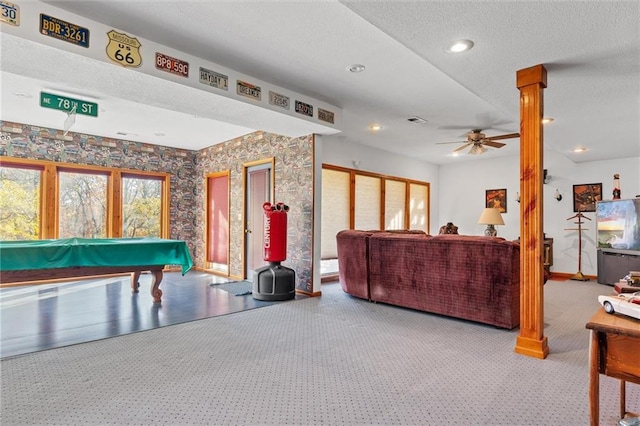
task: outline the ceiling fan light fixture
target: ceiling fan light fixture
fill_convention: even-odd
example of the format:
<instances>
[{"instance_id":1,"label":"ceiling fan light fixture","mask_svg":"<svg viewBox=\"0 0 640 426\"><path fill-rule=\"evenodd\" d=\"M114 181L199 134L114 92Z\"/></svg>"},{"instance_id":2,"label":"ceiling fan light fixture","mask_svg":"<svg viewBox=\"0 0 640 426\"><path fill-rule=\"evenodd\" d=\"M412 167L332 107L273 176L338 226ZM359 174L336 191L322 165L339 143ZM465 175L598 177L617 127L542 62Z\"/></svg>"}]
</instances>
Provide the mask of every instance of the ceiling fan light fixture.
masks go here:
<instances>
[{"instance_id":1,"label":"ceiling fan light fixture","mask_svg":"<svg viewBox=\"0 0 640 426\"><path fill-rule=\"evenodd\" d=\"M466 39L463 39L455 41L445 48L445 51L449 53L461 53L470 50L474 45L473 41Z\"/></svg>"},{"instance_id":2,"label":"ceiling fan light fixture","mask_svg":"<svg viewBox=\"0 0 640 426\"><path fill-rule=\"evenodd\" d=\"M481 145L479 144L474 144L471 149L470 148L469 154L475 155L479 155L487 151L488 150Z\"/></svg>"}]
</instances>

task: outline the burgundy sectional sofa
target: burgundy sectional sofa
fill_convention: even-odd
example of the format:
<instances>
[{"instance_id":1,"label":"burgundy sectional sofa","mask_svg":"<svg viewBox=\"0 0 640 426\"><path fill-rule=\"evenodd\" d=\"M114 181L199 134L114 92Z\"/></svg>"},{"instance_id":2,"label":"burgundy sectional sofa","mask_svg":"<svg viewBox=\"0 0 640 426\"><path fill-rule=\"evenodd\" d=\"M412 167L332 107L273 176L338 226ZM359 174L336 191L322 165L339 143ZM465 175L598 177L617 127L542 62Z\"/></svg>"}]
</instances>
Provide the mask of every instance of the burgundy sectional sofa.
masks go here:
<instances>
[{"instance_id":1,"label":"burgundy sectional sofa","mask_svg":"<svg viewBox=\"0 0 640 426\"><path fill-rule=\"evenodd\" d=\"M431 236L421 232L402 232L345 230L337 234L339 277L343 291L359 298L493 325L500 328L513 329L519 325L520 307L520 248L518 243L495 237L456 235L443 235Z\"/></svg>"}]
</instances>

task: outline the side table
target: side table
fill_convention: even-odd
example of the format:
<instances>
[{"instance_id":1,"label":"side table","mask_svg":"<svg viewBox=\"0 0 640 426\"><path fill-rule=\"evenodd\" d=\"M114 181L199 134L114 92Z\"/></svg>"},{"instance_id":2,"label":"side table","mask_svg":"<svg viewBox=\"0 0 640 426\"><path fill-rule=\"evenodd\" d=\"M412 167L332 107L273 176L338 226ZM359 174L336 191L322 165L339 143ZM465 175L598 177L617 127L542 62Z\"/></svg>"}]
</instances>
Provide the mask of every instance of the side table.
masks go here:
<instances>
[{"instance_id":1,"label":"side table","mask_svg":"<svg viewBox=\"0 0 640 426\"><path fill-rule=\"evenodd\" d=\"M625 393L627 381L640 385L640 321L620 314L607 314L601 306L585 326L591 330L590 351L590 364L589 375L590 379L589 392L590 414L590 425L595 426L599 425L599 374L603 374L620 380L620 417L623 418L628 414L635 416L638 414L626 411L626 397Z\"/></svg>"}]
</instances>

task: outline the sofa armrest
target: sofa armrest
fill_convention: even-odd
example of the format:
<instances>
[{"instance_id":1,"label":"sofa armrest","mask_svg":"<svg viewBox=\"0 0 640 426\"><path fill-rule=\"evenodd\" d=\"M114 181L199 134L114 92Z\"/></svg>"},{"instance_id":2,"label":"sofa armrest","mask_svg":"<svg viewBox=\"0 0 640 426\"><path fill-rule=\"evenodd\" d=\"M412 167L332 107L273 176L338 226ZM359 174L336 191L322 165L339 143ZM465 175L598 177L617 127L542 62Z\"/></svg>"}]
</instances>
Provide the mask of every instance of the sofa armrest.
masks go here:
<instances>
[{"instance_id":1,"label":"sofa armrest","mask_svg":"<svg viewBox=\"0 0 640 426\"><path fill-rule=\"evenodd\" d=\"M369 253L369 237L374 233L369 231L347 230L342 230L336 236L338 260L339 281L343 291L353 296L369 300L370 298L369 283L368 257Z\"/></svg>"}]
</instances>

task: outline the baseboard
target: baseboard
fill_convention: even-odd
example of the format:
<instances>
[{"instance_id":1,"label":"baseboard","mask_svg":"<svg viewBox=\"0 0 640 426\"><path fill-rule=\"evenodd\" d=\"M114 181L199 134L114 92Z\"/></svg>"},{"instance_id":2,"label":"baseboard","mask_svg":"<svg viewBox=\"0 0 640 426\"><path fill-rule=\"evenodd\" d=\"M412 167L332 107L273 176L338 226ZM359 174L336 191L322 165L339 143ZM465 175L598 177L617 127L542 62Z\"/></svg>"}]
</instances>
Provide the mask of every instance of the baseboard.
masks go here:
<instances>
[{"instance_id":1,"label":"baseboard","mask_svg":"<svg viewBox=\"0 0 640 426\"><path fill-rule=\"evenodd\" d=\"M320 292L322 291L314 292L310 292L303 290L298 289L296 288L295 290L296 294L299 294L310 297L320 297L322 293Z\"/></svg>"},{"instance_id":2,"label":"baseboard","mask_svg":"<svg viewBox=\"0 0 640 426\"><path fill-rule=\"evenodd\" d=\"M550 278L552 280L563 281L570 280L576 275L575 273L553 272L552 271ZM584 275L584 277L588 280L597 280L597 276L595 275Z\"/></svg>"},{"instance_id":3,"label":"baseboard","mask_svg":"<svg viewBox=\"0 0 640 426\"><path fill-rule=\"evenodd\" d=\"M325 274L321 276L321 284L329 283L333 283L338 281L339 280L339 276L338 273L334 273L336 274Z\"/></svg>"}]
</instances>

